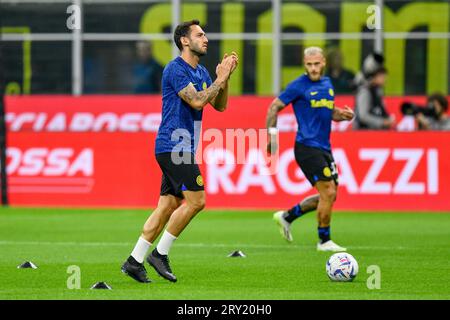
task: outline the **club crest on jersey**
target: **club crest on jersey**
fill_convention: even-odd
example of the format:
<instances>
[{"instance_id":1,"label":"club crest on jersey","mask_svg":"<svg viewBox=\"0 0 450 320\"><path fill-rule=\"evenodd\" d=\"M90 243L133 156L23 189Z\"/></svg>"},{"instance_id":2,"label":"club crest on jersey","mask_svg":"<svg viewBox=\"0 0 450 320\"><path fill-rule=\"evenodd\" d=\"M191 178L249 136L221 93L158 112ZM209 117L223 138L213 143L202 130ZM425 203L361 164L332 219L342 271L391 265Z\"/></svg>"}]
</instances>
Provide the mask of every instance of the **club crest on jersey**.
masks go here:
<instances>
[{"instance_id":1,"label":"club crest on jersey","mask_svg":"<svg viewBox=\"0 0 450 320\"><path fill-rule=\"evenodd\" d=\"M205 82L203 82L202 86L203 90L207 89L207 83Z\"/></svg>"},{"instance_id":2,"label":"club crest on jersey","mask_svg":"<svg viewBox=\"0 0 450 320\"><path fill-rule=\"evenodd\" d=\"M325 167L323 170L323 173L325 177L331 177L332 173L331 174L331 169L329 167Z\"/></svg>"},{"instance_id":3,"label":"club crest on jersey","mask_svg":"<svg viewBox=\"0 0 450 320\"><path fill-rule=\"evenodd\" d=\"M329 95L333 97L334 95L334 91L331 87L329 90Z\"/></svg>"},{"instance_id":4,"label":"club crest on jersey","mask_svg":"<svg viewBox=\"0 0 450 320\"><path fill-rule=\"evenodd\" d=\"M203 179L201 175L198 175L196 179L196 182L198 186L203 186L204 182L203 184Z\"/></svg>"}]
</instances>

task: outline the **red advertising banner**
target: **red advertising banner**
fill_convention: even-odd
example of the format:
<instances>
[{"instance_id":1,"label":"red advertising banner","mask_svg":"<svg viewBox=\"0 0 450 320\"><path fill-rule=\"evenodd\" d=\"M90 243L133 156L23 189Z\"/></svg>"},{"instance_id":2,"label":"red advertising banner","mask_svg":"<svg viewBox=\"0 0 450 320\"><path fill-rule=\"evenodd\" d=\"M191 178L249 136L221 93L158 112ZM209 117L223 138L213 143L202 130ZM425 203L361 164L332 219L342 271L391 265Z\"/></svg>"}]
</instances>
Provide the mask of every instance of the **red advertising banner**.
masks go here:
<instances>
[{"instance_id":1,"label":"red advertising banner","mask_svg":"<svg viewBox=\"0 0 450 320\"><path fill-rule=\"evenodd\" d=\"M10 203L15 205L102 207L155 207L159 194L161 173L154 157L154 141L161 117L161 101L159 96L86 96L82 97L60 96L30 96L26 97L6 97L8 136L7 165ZM266 136L264 130L266 112L272 98L243 96L229 99L229 108L223 114L208 108L204 113L202 137L197 156L204 178L207 195L207 208L288 208L314 191L295 163L293 152L296 125L291 108L287 108L279 115L280 141L279 156L276 166L265 161ZM445 132L351 131L351 125L334 124L332 138L333 153L339 170L340 183L336 209L373 210L415 210L450 211L450 190L444 184L450 177L450 133ZM425 97L387 98L387 105L404 130L411 127L411 122L407 125L398 110L403 100L425 103ZM353 105L353 96L336 98L336 105Z\"/></svg>"}]
</instances>

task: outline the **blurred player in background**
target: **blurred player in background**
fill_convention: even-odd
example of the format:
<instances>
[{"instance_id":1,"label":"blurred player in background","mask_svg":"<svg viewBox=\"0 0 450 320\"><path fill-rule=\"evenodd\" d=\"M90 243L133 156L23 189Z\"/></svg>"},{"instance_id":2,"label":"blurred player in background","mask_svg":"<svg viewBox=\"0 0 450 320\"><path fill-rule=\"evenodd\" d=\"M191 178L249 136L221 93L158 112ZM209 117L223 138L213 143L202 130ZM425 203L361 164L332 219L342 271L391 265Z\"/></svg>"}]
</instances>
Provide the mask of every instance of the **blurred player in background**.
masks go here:
<instances>
[{"instance_id":1,"label":"blurred player in background","mask_svg":"<svg viewBox=\"0 0 450 320\"><path fill-rule=\"evenodd\" d=\"M163 68L153 56L152 48L152 44L148 41L140 41L136 43L136 50L137 60L133 67L134 91L135 94L152 94L161 93L161 81L163 70Z\"/></svg>"},{"instance_id":2,"label":"blurred player in background","mask_svg":"<svg viewBox=\"0 0 450 320\"><path fill-rule=\"evenodd\" d=\"M330 78L336 94L351 94L356 89L354 81L355 76L354 73L344 67L344 58L342 52L337 48L333 48L328 51L327 58L327 65L325 75Z\"/></svg>"},{"instance_id":3,"label":"blurred player in background","mask_svg":"<svg viewBox=\"0 0 450 320\"><path fill-rule=\"evenodd\" d=\"M268 153L274 154L277 150L276 139L278 132L276 128L277 122L277 114L292 102L298 126L294 151L296 161L309 181L317 190L318 194L308 197L287 211L279 211L274 214L274 219L279 225L281 234L287 241L292 242L293 238L290 229L292 222L306 213L317 209L318 223L318 234L320 241L317 245L317 251L346 251L346 249L338 245L331 240L330 227L332 208L336 198L338 179L337 169L331 151L330 139L331 125L331 120L338 121L351 120L354 116L353 111L347 107L343 109L334 106L334 90L329 78L323 76L326 63L322 49L318 47L309 47L304 50L304 65L307 73L290 83L284 91L270 105L267 116L267 126L269 133Z\"/></svg>"},{"instance_id":4,"label":"blurred player in background","mask_svg":"<svg viewBox=\"0 0 450 320\"><path fill-rule=\"evenodd\" d=\"M225 55L223 59L216 67L216 81L212 81L206 68L199 64L200 57L207 53L208 40L197 19L179 24L174 33L174 40L182 54L169 63L164 70L162 80L162 118L155 144L156 159L162 171L162 178L160 196L157 207L150 216L144 225L142 233L129 257L122 267L123 272L139 282L150 282L144 264L144 259L150 246L168 224L156 247L147 257L147 261L157 272L161 276L170 281L174 282L178 279L172 272L168 257L169 251L173 243L195 215L205 207L205 195L202 177L198 166L195 162L196 143L199 133L203 110L209 102L217 111L223 111L227 108L229 78L237 66L238 62L237 54Z\"/></svg>"}]
</instances>

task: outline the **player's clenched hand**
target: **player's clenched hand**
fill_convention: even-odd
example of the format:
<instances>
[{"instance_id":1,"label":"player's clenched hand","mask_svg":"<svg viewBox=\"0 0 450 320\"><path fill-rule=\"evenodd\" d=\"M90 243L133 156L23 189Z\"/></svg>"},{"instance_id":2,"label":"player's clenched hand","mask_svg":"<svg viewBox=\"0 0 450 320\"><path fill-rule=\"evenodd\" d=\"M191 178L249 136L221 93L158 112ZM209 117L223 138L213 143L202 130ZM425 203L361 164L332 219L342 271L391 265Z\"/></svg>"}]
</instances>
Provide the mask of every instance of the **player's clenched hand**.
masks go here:
<instances>
[{"instance_id":1,"label":"player's clenched hand","mask_svg":"<svg viewBox=\"0 0 450 320\"><path fill-rule=\"evenodd\" d=\"M276 154L278 148L278 144L274 141L269 141L267 145L267 153L270 155Z\"/></svg>"},{"instance_id":2,"label":"player's clenched hand","mask_svg":"<svg viewBox=\"0 0 450 320\"><path fill-rule=\"evenodd\" d=\"M341 118L344 120L349 120L353 119L354 115L354 113L352 109L347 106L346 106L342 109L341 110Z\"/></svg>"},{"instance_id":3,"label":"player's clenched hand","mask_svg":"<svg viewBox=\"0 0 450 320\"><path fill-rule=\"evenodd\" d=\"M269 128L268 142L267 147L267 153L270 155L272 155L276 153L278 148L278 138L276 133L271 133Z\"/></svg>"}]
</instances>

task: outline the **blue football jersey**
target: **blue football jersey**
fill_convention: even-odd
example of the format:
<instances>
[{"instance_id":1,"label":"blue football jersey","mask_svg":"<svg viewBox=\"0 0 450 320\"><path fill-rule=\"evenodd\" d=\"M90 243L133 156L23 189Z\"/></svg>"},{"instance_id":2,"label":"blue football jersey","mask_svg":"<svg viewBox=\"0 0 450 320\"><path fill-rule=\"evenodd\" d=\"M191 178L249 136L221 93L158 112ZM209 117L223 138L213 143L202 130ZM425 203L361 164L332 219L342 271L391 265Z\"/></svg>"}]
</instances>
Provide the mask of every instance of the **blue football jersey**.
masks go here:
<instances>
[{"instance_id":1,"label":"blue football jersey","mask_svg":"<svg viewBox=\"0 0 450 320\"><path fill-rule=\"evenodd\" d=\"M158 132L155 144L155 154L170 152L177 152L181 151L195 153L201 130L202 110L195 110L179 97L178 93L187 86L192 83L197 91L202 91L211 85L212 81L206 68L201 65L194 68L186 62L179 56L164 67L162 79L162 120Z\"/></svg>"},{"instance_id":2,"label":"blue football jersey","mask_svg":"<svg viewBox=\"0 0 450 320\"><path fill-rule=\"evenodd\" d=\"M286 105L292 103L298 125L298 129L296 137L296 141L306 146L319 148L327 151L331 151L330 138L332 115L334 107L334 90L331 82L328 77L322 77L317 81L311 81L308 76L304 74L289 84L283 92L277 97Z\"/></svg>"}]
</instances>

